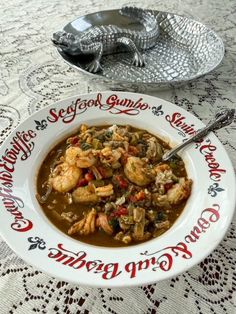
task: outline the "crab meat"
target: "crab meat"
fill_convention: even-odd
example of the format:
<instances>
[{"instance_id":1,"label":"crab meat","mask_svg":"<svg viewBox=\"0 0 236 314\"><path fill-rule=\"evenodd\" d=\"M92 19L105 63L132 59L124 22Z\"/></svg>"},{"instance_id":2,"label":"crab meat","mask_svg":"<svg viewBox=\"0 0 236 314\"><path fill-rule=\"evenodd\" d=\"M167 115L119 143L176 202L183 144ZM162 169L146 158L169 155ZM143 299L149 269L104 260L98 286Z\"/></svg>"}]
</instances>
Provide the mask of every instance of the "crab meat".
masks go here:
<instances>
[{"instance_id":1,"label":"crab meat","mask_svg":"<svg viewBox=\"0 0 236 314\"><path fill-rule=\"evenodd\" d=\"M100 226L106 233L111 235L113 233L113 229L112 228L109 224L108 222L107 215L103 213L100 213L98 214L97 225Z\"/></svg>"},{"instance_id":2,"label":"crab meat","mask_svg":"<svg viewBox=\"0 0 236 314\"><path fill-rule=\"evenodd\" d=\"M78 233L82 235L87 235L95 232L95 225L97 213L95 209L93 207L92 210L87 214L86 214L84 218L78 222L72 225L72 227L68 230L68 234L71 235Z\"/></svg>"}]
</instances>

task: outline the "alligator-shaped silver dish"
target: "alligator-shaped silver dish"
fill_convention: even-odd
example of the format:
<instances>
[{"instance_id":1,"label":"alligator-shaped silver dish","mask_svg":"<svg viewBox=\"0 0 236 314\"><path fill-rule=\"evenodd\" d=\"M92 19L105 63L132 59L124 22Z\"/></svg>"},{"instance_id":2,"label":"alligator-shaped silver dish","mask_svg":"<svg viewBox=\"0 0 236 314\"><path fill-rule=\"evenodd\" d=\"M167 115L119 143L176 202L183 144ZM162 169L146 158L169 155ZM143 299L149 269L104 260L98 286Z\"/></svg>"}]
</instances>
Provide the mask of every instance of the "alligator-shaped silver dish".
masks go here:
<instances>
[{"instance_id":1,"label":"alligator-shaped silver dish","mask_svg":"<svg viewBox=\"0 0 236 314\"><path fill-rule=\"evenodd\" d=\"M142 9L134 7L124 7L119 11L121 15L126 16L143 25L143 29L139 31L119 27L115 25L105 25L92 27L78 35L74 35L64 31L60 31L53 34L52 42L57 47L69 55L76 56L83 54L94 54L95 58L86 68L89 72L94 73L102 70L100 62L103 54L110 54L116 52L118 46L124 46L133 53L133 58L132 63L134 66L141 67L145 65L145 61L140 51L151 48L157 43L157 39L159 35L159 25L154 15Z\"/></svg>"}]
</instances>

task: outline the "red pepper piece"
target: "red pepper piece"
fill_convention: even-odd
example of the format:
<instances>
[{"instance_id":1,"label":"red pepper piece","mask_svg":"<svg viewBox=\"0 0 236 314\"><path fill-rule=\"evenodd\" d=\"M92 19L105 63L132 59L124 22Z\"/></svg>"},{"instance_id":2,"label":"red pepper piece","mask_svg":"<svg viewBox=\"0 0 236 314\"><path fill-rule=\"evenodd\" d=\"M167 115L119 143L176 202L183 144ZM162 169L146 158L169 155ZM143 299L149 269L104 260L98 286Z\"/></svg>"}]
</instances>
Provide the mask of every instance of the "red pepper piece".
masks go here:
<instances>
[{"instance_id":1,"label":"red pepper piece","mask_svg":"<svg viewBox=\"0 0 236 314\"><path fill-rule=\"evenodd\" d=\"M135 196L136 200L139 201L144 200L146 197L146 195L144 191L142 191L138 192Z\"/></svg>"},{"instance_id":2,"label":"red pepper piece","mask_svg":"<svg viewBox=\"0 0 236 314\"><path fill-rule=\"evenodd\" d=\"M145 192L141 190L141 191L135 194L136 195L131 195L129 198L131 202L135 202L143 200L147 197L146 196Z\"/></svg>"},{"instance_id":3,"label":"red pepper piece","mask_svg":"<svg viewBox=\"0 0 236 314\"><path fill-rule=\"evenodd\" d=\"M172 189L172 187L174 183L172 182L170 183L168 183L164 184L164 187L166 193L171 187Z\"/></svg>"},{"instance_id":4,"label":"red pepper piece","mask_svg":"<svg viewBox=\"0 0 236 314\"><path fill-rule=\"evenodd\" d=\"M88 181L84 178L83 178L79 180L77 184L77 187L82 187L87 185L88 183Z\"/></svg>"},{"instance_id":5,"label":"red pepper piece","mask_svg":"<svg viewBox=\"0 0 236 314\"><path fill-rule=\"evenodd\" d=\"M127 181L120 175L117 175L116 177L116 181L117 180L120 187L120 188L124 189L128 188L128 184L129 185Z\"/></svg>"},{"instance_id":6,"label":"red pepper piece","mask_svg":"<svg viewBox=\"0 0 236 314\"><path fill-rule=\"evenodd\" d=\"M134 147L136 146L129 145L128 149L128 153L133 156L137 156L139 152L138 148Z\"/></svg>"},{"instance_id":7,"label":"red pepper piece","mask_svg":"<svg viewBox=\"0 0 236 314\"><path fill-rule=\"evenodd\" d=\"M129 156L129 154L125 152L126 153L123 153L121 157L121 161L122 165L125 165L127 162L127 160Z\"/></svg>"},{"instance_id":8,"label":"red pepper piece","mask_svg":"<svg viewBox=\"0 0 236 314\"><path fill-rule=\"evenodd\" d=\"M118 206L117 209L118 210L116 210L112 213L110 215L111 218L123 216L121 215L128 215L128 210L127 208L122 206Z\"/></svg>"},{"instance_id":9,"label":"red pepper piece","mask_svg":"<svg viewBox=\"0 0 236 314\"><path fill-rule=\"evenodd\" d=\"M102 177L102 178L106 178L106 173L107 175L106 170L106 169L100 166L98 167L97 168L99 172Z\"/></svg>"},{"instance_id":10,"label":"red pepper piece","mask_svg":"<svg viewBox=\"0 0 236 314\"><path fill-rule=\"evenodd\" d=\"M77 136L75 136L71 138L70 141L72 145L74 145L78 144L79 140Z\"/></svg>"},{"instance_id":11,"label":"red pepper piece","mask_svg":"<svg viewBox=\"0 0 236 314\"><path fill-rule=\"evenodd\" d=\"M135 196L134 195L130 195L129 198L130 201L132 202L136 202L137 200Z\"/></svg>"},{"instance_id":12,"label":"red pepper piece","mask_svg":"<svg viewBox=\"0 0 236 314\"><path fill-rule=\"evenodd\" d=\"M88 182L94 180L94 176L92 172L89 172L85 174L85 178Z\"/></svg>"},{"instance_id":13,"label":"red pepper piece","mask_svg":"<svg viewBox=\"0 0 236 314\"><path fill-rule=\"evenodd\" d=\"M115 212L117 216L128 215L128 209L125 207L119 206L116 212Z\"/></svg>"}]
</instances>

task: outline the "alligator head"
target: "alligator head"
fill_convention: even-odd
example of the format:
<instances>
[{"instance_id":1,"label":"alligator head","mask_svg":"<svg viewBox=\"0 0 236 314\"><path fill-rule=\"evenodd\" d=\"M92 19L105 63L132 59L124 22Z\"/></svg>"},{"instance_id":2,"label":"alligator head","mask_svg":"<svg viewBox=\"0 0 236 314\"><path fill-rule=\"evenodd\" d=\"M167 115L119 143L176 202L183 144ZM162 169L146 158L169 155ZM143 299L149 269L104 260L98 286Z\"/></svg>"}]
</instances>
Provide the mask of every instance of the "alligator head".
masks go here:
<instances>
[{"instance_id":1,"label":"alligator head","mask_svg":"<svg viewBox=\"0 0 236 314\"><path fill-rule=\"evenodd\" d=\"M54 32L52 39L51 39L54 45L59 48L63 51L70 54L71 55L77 55L81 53L80 44L79 39L76 37L79 37L72 34L73 33L68 33L64 31L60 31L55 33Z\"/></svg>"}]
</instances>

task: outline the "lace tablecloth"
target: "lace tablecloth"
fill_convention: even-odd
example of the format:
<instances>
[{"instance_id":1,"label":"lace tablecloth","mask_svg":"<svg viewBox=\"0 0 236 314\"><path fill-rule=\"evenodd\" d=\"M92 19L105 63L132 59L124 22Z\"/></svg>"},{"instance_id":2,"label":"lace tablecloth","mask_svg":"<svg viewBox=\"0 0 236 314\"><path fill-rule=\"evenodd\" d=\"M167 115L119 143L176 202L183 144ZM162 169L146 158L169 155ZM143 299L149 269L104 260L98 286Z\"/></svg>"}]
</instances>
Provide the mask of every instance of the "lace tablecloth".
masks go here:
<instances>
[{"instance_id":1,"label":"lace tablecloth","mask_svg":"<svg viewBox=\"0 0 236 314\"><path fill-rule=\"evenodd\" d=\"M235 231L236 221L235 217L224 239L214 252L194 268L172 279L152 285L134 288L116 289L99 289L82 287L56 280L32 267L15 255L4 241L0 239L0 313L113 313L126 313L130 314L143 313L236 313L236 235ZM79 1L39 0L9 0L0 2L0 144L18 124L39 109L71 95L90 91L94 88L82 79L76 71L70 68L61 60L50 42L51 34L69 21L82 14L120 6L126 2L122 0L118 3L114 0L107 2L96 0ZM205 122L221 108L235 108L236 92L236 64L235 60L236 46L236 7L235 0L208 0L162 1L148 0L144 3L138 1L133 4L154 9L169 11L192 16L206 24L217 32L225 42L226 52L223 62L215 71L178 89L172 89L154 94L170 101L192 112ZM236 127L235 123L224 129L217 132L230 157L236 167Z\"/></svg>"}]
</instances>

